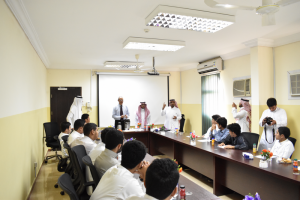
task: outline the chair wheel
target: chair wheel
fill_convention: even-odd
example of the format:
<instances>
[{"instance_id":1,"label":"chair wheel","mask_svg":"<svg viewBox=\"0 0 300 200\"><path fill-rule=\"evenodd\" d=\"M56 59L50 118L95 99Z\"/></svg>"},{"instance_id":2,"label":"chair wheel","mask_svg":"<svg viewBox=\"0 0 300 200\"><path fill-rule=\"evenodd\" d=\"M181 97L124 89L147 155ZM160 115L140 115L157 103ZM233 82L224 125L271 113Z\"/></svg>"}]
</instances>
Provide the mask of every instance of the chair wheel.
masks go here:
<instances>
[{"instance_id":1,"label":"chair wheel","mask_svg":"<svg viewBox=\"0 0 300 200\"><path fill-rule=\"evenodd\" d=\"M47 160L43 161L45 162L46 165L48 161Z\"/></svg>"},{"instance_id":2,"label":"chair wheel","mask_svg":"<svg viewBox=\"0 0 300 200\"><path fill-rule=\"evenodd\" d=\"M61 191L60 194L63 195L64 195L64 191Z\"/></svg>"},{"instance_id":3,"label":"chair wheel","mask_svg":"<svg viewBox=\"0 0 300 200\"><path fill-rule=\"evenodd\" d=\"M57 188L58 188L58 184L55 184L54 187Z\"/></svg>"}]
</instances>

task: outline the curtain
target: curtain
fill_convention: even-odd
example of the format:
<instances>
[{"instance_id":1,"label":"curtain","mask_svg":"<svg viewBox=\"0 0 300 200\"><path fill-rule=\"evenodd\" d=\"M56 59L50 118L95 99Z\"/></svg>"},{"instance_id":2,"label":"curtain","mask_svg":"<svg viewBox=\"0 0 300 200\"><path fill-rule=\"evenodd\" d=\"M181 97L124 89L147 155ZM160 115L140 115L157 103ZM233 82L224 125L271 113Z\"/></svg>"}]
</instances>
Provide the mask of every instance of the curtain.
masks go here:
<instances>
[{"instance_id":1,"label":"curtain","mask_svg":"<svg viewBox=\"0 0 300 200\"><path fill-rule=\"evenodd\" d=\"M220 103L221 99L218 98L220 97L219 93L221 89L219 86L220 78L220 74L214 74L216 75L202 76L201 79L201 88L202 118L202 134L206 133L209 127L211 127L211 119L212 115L219 114L220 110Z\"/></svg>"}]
</instances>

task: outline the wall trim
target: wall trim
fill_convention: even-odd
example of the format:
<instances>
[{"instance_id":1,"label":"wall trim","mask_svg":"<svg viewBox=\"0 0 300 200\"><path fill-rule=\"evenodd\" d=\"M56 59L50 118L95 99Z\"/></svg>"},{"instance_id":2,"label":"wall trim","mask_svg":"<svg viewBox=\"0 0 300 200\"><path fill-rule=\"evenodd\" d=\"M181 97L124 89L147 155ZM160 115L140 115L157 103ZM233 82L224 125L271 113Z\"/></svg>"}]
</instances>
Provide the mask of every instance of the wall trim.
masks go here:
<instances>
[{"instance_id":1,"label":"wall trim","mask_svg":"<svg viewBox=\"0 0 300 200\"><path fill-rule=\"evenodd\" d=\"M238 57L244 56L246 55L250 55L250 48L246 48L236 51L221 55L221 57L223 60L227 60L232 59Z\"/></svg>"},{"instance_id":2,"label":"wall trim","mask_svg":"<svg viewBox=\"0 0 300 200\"><path fill-rule=\"evenodd\" d=\"M50 62L42 45L40 41L37 33L35 29L23 2L23 0L5 0L6 3L12 12L19 23L24 32L28 38L33 47L44 64L47 68L50 66Z\"/></svg>"},{"instance_id":3,"label":"wall trim","mask_svg":"<svg viewBox=\"0 0 300 200\"><path fill-rule=\"evenodd\" d=\"M251 48L252 47L260 46L269 47L274 47L274 40L270 39L261 38L257 38L255 39L250 40L242 43L244 44L244 45Z\"/></svg>"}]
</instances>

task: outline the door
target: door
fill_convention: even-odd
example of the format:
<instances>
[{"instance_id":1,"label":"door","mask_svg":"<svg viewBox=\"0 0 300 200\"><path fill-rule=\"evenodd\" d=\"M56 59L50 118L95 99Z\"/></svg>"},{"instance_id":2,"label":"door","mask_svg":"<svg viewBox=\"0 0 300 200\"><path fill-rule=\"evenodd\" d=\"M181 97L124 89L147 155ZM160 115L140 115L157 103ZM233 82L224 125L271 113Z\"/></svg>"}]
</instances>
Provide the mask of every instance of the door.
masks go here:
<instances>
[{"instance_id":1,"label":"door","mask_svg":"<svg viewBox=\"0 0 300 200\"><path fill-rule=\"evenodd\" d=\"M60 127L61 122L62 122L66 121L67 113L68 115L71 106L74 100L74 97L83 95L82 94L82 88L80 87L63 87L63 89L58 87L50 87L50 106L51 118L51 122L57 122Z\"/></svg>"}]
</instances>

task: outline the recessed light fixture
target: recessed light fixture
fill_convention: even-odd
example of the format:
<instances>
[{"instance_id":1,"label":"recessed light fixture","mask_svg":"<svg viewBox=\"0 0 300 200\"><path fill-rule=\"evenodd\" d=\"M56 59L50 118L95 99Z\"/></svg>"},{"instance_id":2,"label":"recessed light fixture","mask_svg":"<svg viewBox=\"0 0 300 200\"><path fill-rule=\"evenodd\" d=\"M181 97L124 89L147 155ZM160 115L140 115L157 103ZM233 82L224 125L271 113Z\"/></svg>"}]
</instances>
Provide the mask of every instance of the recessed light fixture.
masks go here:
<instances>
[{"instance_id":1,"label":"recessed light fixture","mask_svg":"<svg viewBox=\"0 0 300 200\"><path fill-rule=\"evenodd\" d=\"M130 37L126 39L126 40L123 44L123 49L130 49L147 50L166 51L176 51L186 46L184 41L166 40L160 39L142 38Z\"/></svg>"},{"instance_id":2,"label":"recessed light fixture","mask_svg":"<svg viewBox=\"0 0 300 200\"><path fill-rule=\"evenodd\" d=\"M149 26L168 28L176 29L189 30L212 33L216 32L228 26L233 24L235 20L235 16L233 15L224 14L205 11L184 8L168 6L163 5L159 5L158 7L149 14L145 20L146 25Z\"/></svg>"},{"instance_id":3,"label":"recessed light fixture","mask_svg":"<svg viewBox=\"0 0 300 200\"><path fill-rule=\"evenodd\" d=\"M142 62L120 62L108 61L104 63L104 65L105 67L116 68L128 69L135 68L137 67L137 63L139 67L143 67L144 65L144 63Z\"/></svg>"}]
</instances>

